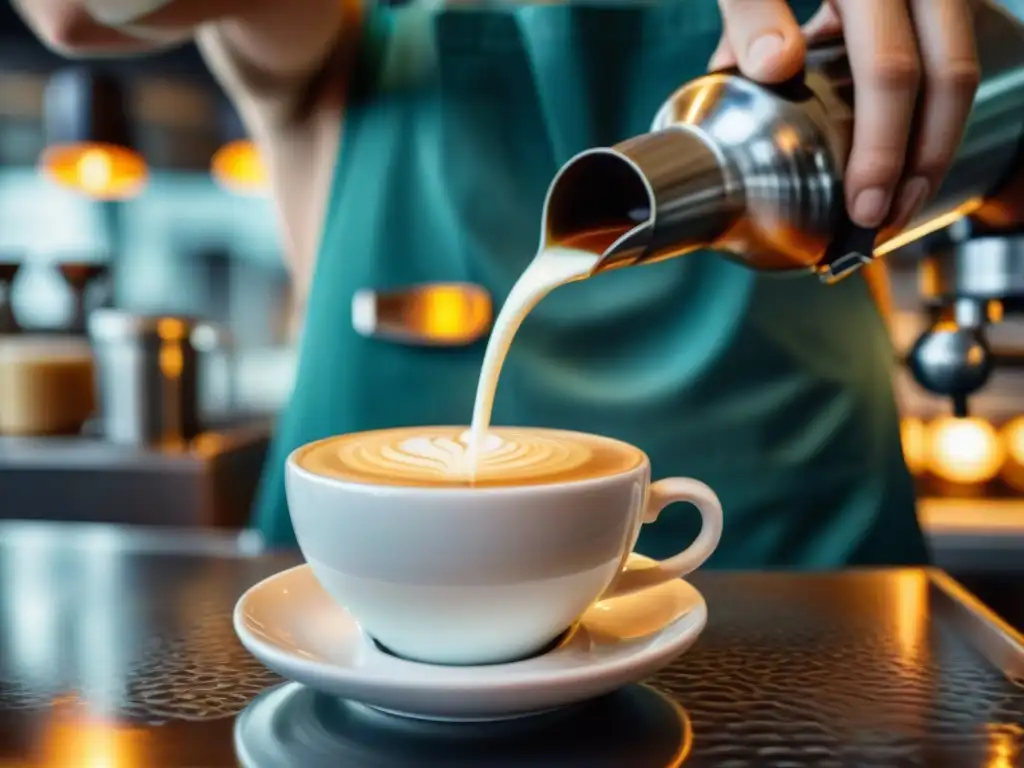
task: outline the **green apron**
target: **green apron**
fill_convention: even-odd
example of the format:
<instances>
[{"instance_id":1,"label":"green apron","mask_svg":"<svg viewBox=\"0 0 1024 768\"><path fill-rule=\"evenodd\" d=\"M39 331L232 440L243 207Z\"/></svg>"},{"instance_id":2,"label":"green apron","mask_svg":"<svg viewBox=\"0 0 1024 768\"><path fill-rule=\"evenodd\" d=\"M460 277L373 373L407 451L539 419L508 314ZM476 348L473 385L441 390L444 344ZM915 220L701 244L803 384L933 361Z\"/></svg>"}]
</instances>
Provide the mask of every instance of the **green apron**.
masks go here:
<instances>
[{"instance_id":1,"label":"green apron","mask_svg":"<svg viewBox=\"0 0 1024 768\"><path fill-rule=\"evenodd\" d=\"M545 189L561 164L588 146L609 145L646 130L660 103L680 84L703 73L721 28L713 0L661 0L658 4L372 9L348 105L343 138L309 301L294 392L278 426L257 505L255 525L274 546L294 544L284 494L283 465L292 448L329 435L394 426L469 422L484 344L461 348L417 348L360 336L350 325L353 292L437 281L468 281L485 286L499 305L536 250ZM703 479L721 496L725 511L725 534L709 566L735 568L827 568L853 564L918 564L928 559L916 518L912 483L903 461L891 380L893 351L865 282L857 276L828 289L813 279L759 276L710 253L603 275L556 290L529 316L513 344L497 392L493 423L558 427L610 435L639 446L651 457L654 477L681 475ZM670 510L642 533L639 551L658 557L680 550L694 535L698 515L686 507Z\"/></svg>"}]
</instances>

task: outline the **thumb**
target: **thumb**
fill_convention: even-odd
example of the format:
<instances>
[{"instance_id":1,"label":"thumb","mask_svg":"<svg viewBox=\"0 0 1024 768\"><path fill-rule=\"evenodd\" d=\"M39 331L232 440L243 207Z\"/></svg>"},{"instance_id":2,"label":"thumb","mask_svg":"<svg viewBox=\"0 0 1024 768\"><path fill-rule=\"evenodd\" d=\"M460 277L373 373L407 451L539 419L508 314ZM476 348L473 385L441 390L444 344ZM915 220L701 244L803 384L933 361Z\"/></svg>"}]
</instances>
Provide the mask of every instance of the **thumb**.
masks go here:
<instances>
[{"instance_id":1,"label":"thumb","mask_svg":"<svg viewBox=\"0 0 1024 768\"><path fill-rule=\"evenodd\" d=\"M742 72L753 79L767 83L781 82L797 74L804 63L805 43L799 25L785 0L719 0L727 39L738 60L738 64Z\"/></svg>"}]
</instances>

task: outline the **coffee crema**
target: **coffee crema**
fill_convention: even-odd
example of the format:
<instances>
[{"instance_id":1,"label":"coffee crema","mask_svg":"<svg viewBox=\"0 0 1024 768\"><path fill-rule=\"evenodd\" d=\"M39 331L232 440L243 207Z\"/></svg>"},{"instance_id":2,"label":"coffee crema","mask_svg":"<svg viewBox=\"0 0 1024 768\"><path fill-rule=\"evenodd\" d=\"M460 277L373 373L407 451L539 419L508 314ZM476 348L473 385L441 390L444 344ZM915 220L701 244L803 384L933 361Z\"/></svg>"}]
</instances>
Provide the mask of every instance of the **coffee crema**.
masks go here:
<instances>
[{"instance_id":1,"label":"coffee crema","mask_svg":"<svg viewBox=\"0 0 1024 768\"><path fill-rule=\"evenodd\" d=\"M429 487L489 487L546 484L579 481L618 474L634 469L644 461L642 451L609 438L566 431L536 428L491 428L474 455L467 427L411 427L362 432L325 439L302 447L295 455L296 464L306 471L344 481L379 485Z\"/></svg>"}]
</instances>

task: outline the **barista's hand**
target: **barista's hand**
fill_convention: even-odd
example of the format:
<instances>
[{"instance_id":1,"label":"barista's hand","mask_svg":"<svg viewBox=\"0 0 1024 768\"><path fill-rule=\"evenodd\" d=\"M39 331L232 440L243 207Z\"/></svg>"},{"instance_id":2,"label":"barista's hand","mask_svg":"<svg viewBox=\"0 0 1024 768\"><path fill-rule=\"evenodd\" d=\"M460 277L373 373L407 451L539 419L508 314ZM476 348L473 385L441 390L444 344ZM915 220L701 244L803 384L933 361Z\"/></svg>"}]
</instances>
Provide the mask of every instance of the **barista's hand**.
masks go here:
<instances>
[{"instance_id":1,"label":"barista's hand","mask_svg":"<svg viewBox=\"0 0 1024 768\"><path fill-rule=\"evenodd\" d=\"M970 0L826 0L815 17L800 29L786 0L719 0L726 31L709 66L713 69L738 65L747 76L767 83L783 81L796 74L802 66L807 42L841 33L845 37L857 90L854 139L847 171L846 196L852 219L866 227L904 224L938 188L959 145L980 76L975 45ZM914 115L920 98L919 115Z\"/></svg>"}]
</instances>

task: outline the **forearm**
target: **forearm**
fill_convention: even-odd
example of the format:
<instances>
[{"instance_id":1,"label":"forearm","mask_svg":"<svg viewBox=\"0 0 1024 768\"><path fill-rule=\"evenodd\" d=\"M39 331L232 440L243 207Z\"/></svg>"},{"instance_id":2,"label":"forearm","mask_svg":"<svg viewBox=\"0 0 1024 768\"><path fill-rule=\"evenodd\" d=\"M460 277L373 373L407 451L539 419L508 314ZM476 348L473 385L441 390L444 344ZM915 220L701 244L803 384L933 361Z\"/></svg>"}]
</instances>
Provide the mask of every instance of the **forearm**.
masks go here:
<instances>
[{"instance_id":1,"label":"forearm","mask_svg":"<svg viewBox=\"0 0 1024 768\"><path fill-rule=\"evenodd\" d=\"M346 0L301 0L297 3L288 3L284 0L74 0L97 22L136 38L162 40L168 35L181 34L197 37L204 55L217 48L215 67L218 75L234 79L233 74L249 82L242 84L242 90L268 88L275 91L291 89L317 70L337 41ZM233 83L223 83L234 92Z\"/></svg>"},{"instance_id":2,"label":"forearm","mask_svg":"<svg viewBox=\"0 0 1024 768\"><path fill-rule=\"evenodd\" d=\"M191 38L198 27L207 23L259 14L276 4L277 0L12 0L14 7L40 39L50 47L66 55L140 53L184 42Z\"/></svg>"},{"instance_id":3,"label":"forearm","mask_svg":"<svg viewBox=\"0 0 1024 768\"><path fill-rule=\"evenodd\" d=\"M171 4L174 0L79 0L83 8L95 20L109 27L121 27L133 24L142 18L149 16Z\"/></svg>"},{"instance_id":4,"label":"forearm","mask_svg":"<svg viewBox=\"0 0 1024 768\"><path fill-rule=\"evenodd\" d=\"M75 0L91 18L102 25L136 36L159 39L169 34L191 33L203 24L250 15L265 6L272 4L277 0Z\"/></svg>"},{"instance_id":5,"label":"forearm","mask_svg":"<svg viewBox=\"0 0 1024 768\"><path fill-rule=\"evenodd\" d=\"M188 35L165 30L161 33L141 37L126 30L113 29L98 22L76 0L12 0L15 9L41 41L54 50L68 57L124 55L140 54L181 43L188 39Z\"/></svg>"}]
</instances>

